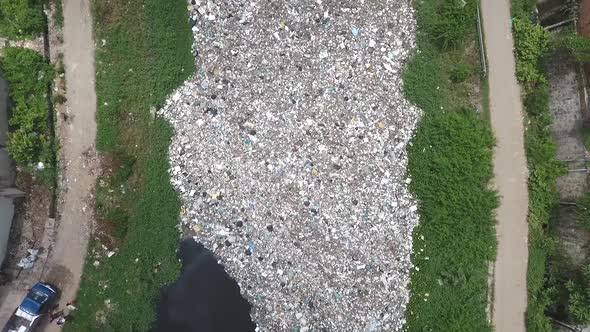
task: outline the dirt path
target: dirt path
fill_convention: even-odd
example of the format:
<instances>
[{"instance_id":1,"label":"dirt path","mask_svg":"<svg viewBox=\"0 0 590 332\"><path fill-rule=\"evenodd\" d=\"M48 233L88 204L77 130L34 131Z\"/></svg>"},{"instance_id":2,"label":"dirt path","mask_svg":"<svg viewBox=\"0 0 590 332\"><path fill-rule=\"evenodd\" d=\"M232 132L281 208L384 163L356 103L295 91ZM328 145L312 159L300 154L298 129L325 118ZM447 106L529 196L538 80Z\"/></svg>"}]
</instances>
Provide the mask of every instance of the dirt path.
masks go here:
<instances>
[{"instance_id":1,"label":"dirt path","mask_svg":"<svg viewBox=\"0 0 590 332\"><path fill-rule=\"evenodd\" d=\"M515 75L515 62L513 54L513 41L511 33L510 8L509 0L482 0L482 11L489 68L489 75L492 127L497 140L494 165L495 183L500 196L500 206L497 210L497 228L498 250L494 276L494 295L492 317L496 332L509 332L525 331L525 315L527 303L527 286L526 282L528 249L527 244L528 229L527 220L528 200L526 159L523 138L524 133L520 90Z\"/></svg>"},{"instance_id":2,"label":"dirt path","mask_svg":"<svg viewBox=\"0 0 590 332\"><path fill-rule=\"evenodd\" d=\"M90 0L64 0L64 62L66 71L67 93L67 120L60 125L62 163L65 168L62 186L63 191L59 209L60 215L56 241L50 256L45 279L56 284L62 291L60 303L63 308L66 302L75 298L83 268L93 214L91 194L95 184L95 150L94 145L96 133L95 112L96 108L94 56L94 45L92 31L92 19L90 13ZM55 331L59 329L55 324L44 328L45 331Z\"/></svg>"}]
</instances>

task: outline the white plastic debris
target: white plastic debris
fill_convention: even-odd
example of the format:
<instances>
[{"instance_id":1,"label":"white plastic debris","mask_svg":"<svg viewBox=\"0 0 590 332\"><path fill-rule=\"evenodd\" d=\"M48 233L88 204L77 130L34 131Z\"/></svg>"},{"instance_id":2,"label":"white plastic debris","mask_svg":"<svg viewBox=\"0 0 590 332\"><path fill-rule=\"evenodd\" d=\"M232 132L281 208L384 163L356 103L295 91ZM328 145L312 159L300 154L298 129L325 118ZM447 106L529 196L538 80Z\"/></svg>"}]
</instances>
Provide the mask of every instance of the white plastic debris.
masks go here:
<instances>
[{"instance_id":1,"label":"white plastic debris","mask_svg":"<svg viewBox=\"0 0 590 332\"><path fill-rule=\"evenodd\" d=\"M17 266L22 268L23 269L29 269L33 267L38 255L39 251L40 250L34 249L29 249L27 250L28 254L26 257L21 258L17 264Z\"/></svg>"},{"instance_id":2,"label":"white plastic debris","mask_svg":"<svg viewBox=\"0 0 590 332\"><path fill-rule=\"evenodd\" d=\"M195 23L193 48L199 71L172 95L159 113L171 123L175 131L169 151L171 182L181 196L183 205L180 226L214 252L240 286L243 295L253 306L252 316L261 332L288 331L298 327L300 331L398 331L403 326L406 306L409 299L408 282L411 269L412 231L418 222L417 205L408 191L406 147L411 139L421 113L404 99L402 72L415 44L413 10L408 1L374 1L367 7L351 1L317 1L304 5L299 1L286 1L277 6L254 2L246 3L209 1L207 7L201 2L190 11Z\"/></svg>"}]
</instances>

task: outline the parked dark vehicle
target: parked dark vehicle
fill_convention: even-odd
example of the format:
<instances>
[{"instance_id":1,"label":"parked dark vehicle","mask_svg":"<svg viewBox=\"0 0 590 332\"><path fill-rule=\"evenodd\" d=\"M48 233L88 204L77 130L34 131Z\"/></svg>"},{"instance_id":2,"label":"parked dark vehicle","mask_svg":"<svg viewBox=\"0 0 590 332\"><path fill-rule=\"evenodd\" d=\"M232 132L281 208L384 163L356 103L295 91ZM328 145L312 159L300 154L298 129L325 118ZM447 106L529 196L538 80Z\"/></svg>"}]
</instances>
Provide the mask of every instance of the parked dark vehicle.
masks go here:
<instances>
[{"instance_id":1,"label":"parked dark vehicle","mask_svg":"<svg viewBox=\"0 0 590 332\"><path fill-rule=\"evenodd\" d=\"M2 330L2 332L28 332L33 331L41 319L48 311L54 302L57 296L57 290L53 287L47 284L42 283L38 283L31 288L26 296L10 318Z\"/></svg>"}]
</instances>

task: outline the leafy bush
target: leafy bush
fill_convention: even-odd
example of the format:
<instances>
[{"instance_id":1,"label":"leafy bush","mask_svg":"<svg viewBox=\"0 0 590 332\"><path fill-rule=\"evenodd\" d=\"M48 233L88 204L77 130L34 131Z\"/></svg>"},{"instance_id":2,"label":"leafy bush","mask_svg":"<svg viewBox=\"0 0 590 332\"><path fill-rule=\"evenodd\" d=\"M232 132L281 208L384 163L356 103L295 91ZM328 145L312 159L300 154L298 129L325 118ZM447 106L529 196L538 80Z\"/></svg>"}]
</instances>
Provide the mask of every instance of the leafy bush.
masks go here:
<instances>
[{"instance_id":1,"label":"leafy bush","mask_svg":"<svg viewBox=\"0 0 590 332\"><path fill-rule=\"evenodd\" d=\"M4 48L4 58L1 65L1 68L5 77L10 84L10 95L12 99L16 101L21 97L26 101L30 98L45 97L48 85L51 83L55 75L54 69L45 60L40 54L32 50L28 49L14 47Z\"/></svg>"},{"instance_id":2,"label":"leafy bush","mask_svg":"<svg viewBox=\"0 0 590 332\"><path fill-rule=\"evenodd\" d=\"M9 134L7 150L17 164L30 166L39 161L36 156L41 155L42 143L39 136L22 129L19 129Z\"/></svg>"},{"instance_id":3,"label":"leafy bush","mask_svg":"<svg viewBox=\"0 0 590 332\"><path fill-rule=\"evenodd\" d=\"M0 35L7 38L14 39L21 39L37 37L43 32L44 26L44 19L41 5L41 1L33 0L0 0Z\"/></svg>"},{"instance_id":4,"label":"leafy bush","mask_svg":"<svg viewBox=\"0 0 590 332\"><path fill-rule=\"evenodd\" d=\"M472 66L466 63L462 62L457 64L456 64L454 68L452 69L450 77L451 81L455 83L461 83L473 75L473 70Z\"/></svg>"},{"instance_id":5,"label":"leafy bush","mask_svg":"<svg viewBox=\"0 0 590 332\"><path fill-rule=\"evenodd\" d=\"M579 34L572 29L570 29L565 32L558 35L554 40L555 46L566 50L572 54L579 62L585 63L590 61L590 39Z\"/></svg>"},{"instance_id":6,"label":"leafy bush","mask_svg":"<svg viewBox=\"0 0 590 332\"><path fill-rule=\"evenodd\" d=\"M550 50L550 44L549 33L542 27L533 23L528 19L515 18L513 21L513 29L515 41L516 55L516 67L517 77L519 81L529 88L537 83L541 83L545 81L545 77L539 68L541 60L547 55Z\"/></svg>"},{"instance_id":7,"label":"leafy bush","mask_svg":"<svg viewBox=\"0 0 590 332\"><path fill-rule=\"evenodd\" d=\"M528 94L525 98L524 103L525 109L528 115L533 116L539 116L543 114L548 114L549 104L550 99L549 90L549 86L546 84L540 84Z\"/></svg>"},{"instance_id":8,"label":"leafy bush","mask_svg":"<svg viewBox=\"0 0 590 332\"><path fill-rule=\"evenodd\" d=\"M40 54L28 49L10 47L4 50L4 58L0 66L9 85L10 96L14 103L14 107L9 122L16 130L9 135L8 150L18 165L32 171L38 162L43 162L46 168L52 167L55 154L55 149L49 134L49 123L50 119L46 93L55 71L44 59Z\"/></svg>"},{"instance_id":9,"label":"leafy bush","mask_svg":"<svg viewBox=\"0 0 590 332\"><path fill-rule=\"evenodd\" d=\"M530 20L533 18L533 12L535 8L537 1L535 0L512 0L512 12L513 16L523 19Z\"/></svg>"},{"instance_id":10,"label":"leafy bush","mask_svg":"<svg viewBox=\"0 0 590 332\"><path fill-rule=\"evenodd\" d=\"M569 292L568 310L574 321L579 324L590 325L590 265L587 265L582 269L580 277L578 281L574 281L570 280L567 284L567 288Z\"/></svg>"}]
</instances>

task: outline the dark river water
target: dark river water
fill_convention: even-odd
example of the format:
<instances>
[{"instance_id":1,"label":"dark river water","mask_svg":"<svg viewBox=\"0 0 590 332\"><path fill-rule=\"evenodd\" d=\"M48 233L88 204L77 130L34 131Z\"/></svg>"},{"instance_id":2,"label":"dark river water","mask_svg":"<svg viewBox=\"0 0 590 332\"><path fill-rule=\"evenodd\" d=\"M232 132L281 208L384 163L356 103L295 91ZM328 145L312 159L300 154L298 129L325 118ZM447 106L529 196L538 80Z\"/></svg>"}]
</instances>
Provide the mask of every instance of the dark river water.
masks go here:
<instances>
[{"instance_id":1,"label":"dark river water","mask_svg":"<svg viewBox=\"0 0 590 332\"><path fill-rule=\"evenodd\" d=\"M241 295L238 285L224 270L223 266L219 265L212 253L201 244L190 239L181 242L178 256L183 265L181 275L177 281L163 289L157 305L157 320L152 331L157 332L181 331L210 332L249 332L254 331L256 326L250 319L250 305Z\"/></svg>"}]
</instances>

